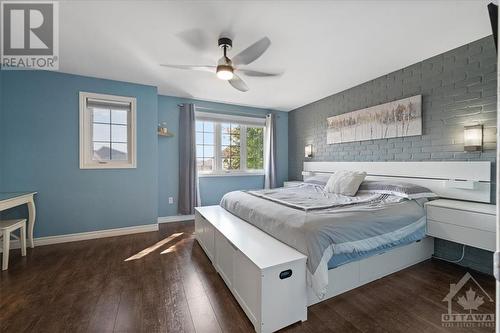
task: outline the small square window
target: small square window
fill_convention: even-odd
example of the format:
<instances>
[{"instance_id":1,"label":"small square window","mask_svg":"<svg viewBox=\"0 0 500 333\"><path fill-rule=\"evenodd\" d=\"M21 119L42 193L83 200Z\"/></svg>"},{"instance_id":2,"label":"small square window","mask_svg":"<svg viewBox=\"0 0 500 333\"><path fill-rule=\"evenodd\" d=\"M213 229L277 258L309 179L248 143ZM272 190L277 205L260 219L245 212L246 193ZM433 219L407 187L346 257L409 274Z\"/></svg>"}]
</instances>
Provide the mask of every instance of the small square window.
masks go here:
<instances>
[{"instance_id":1,"label":"small square window","mask_svg":"<svg viewBox=\"0 0 500 333\"><path fill-rule=\"evenodd\" d=\"M85 169L112 168L136 168L136 151L135 146L136 130L135 126L136 116L136 99L129 97L115 96L80 92L80 168Z\"/></svg>"}]
</instances>

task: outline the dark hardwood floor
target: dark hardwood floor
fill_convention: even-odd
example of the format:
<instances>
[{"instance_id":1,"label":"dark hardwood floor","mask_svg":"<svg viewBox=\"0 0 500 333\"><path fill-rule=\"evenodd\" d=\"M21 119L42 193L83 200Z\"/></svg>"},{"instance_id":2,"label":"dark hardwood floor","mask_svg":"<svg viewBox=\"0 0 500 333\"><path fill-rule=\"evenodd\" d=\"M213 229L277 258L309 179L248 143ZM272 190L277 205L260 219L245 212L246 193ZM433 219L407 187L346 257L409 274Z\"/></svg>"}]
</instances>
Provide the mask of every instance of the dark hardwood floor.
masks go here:
<instances>
[{"instance_id":1,"label":"dark hardwood floor","mask_svg":"<svg viewBox=\"0 0 500 333\"><path fill-rule=\"evenodd\" d=\"M253 327L194 239L192 222L161 224L159 232L155 232L39 247L28 250L28 257L22 258L19 250L12 250L9 270L0 274L0 332L240 332L253 332ZM462 267L434 260L430 260L308 308L308 321L292 325L282 331L291 332L494 332L494 328L444 328L441 324L441 314L447 312L447 303L442 301L448 292L451 283L457 283L466 272ZM473 276L490 295L494 297L494 278L471 271ZM124 260L170 236L171 240L136 260ZM494 304L484 299L485 304L481 305L481 311L494 313Z\"/></svg>"}]
</instances>

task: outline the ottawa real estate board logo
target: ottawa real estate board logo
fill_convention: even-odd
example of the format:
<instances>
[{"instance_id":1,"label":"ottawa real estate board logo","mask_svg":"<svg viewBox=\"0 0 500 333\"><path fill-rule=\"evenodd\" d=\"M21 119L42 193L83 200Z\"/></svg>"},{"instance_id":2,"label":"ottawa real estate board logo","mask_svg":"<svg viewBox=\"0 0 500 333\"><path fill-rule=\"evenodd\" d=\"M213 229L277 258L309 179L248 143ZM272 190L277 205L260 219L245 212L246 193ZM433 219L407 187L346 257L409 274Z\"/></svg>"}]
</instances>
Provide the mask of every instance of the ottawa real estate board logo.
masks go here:
<instances>
[{"instance_id":1,"label":"ottawa real estate board logo","mask_svg":"<svg viewBox=\"0 0 500 333\"><path fill-rule=\"evenodd\" d=\"M25 1L0 1L1 15L1 55L0 57L2 69L8 70L23 69L59 70L59 44L58 3L54 1L27 2Z\"/></svg>"},{"instance_id":2,"label":"ottawa real estate board logo","mask_svg":"<svg viewBox=\"0 0 500 333\"><path fill-rule=\"evenodd\" d=\"M442 327L477 328L482 327L495 328L494 300L490 296L472 276L468 272L455 284L450 284L450 291L442 301L448 303L448 309L447 313L442 313Z\"/></svg>"}]
</instances>

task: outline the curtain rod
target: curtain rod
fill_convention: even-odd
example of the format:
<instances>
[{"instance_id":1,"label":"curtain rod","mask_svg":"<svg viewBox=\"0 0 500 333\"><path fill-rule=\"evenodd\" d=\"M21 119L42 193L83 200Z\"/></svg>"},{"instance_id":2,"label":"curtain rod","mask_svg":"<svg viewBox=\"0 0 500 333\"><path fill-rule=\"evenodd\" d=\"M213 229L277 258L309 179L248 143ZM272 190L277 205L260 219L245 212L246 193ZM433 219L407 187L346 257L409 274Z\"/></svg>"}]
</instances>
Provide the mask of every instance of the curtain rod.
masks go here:
<instances>
[{"instance_id":1,"label":"curtain rod","mask_svg":"<svg viewBox=\"0 0 500 333\"><path fill-rule=\"evenodd\" d=\"M195 108L200 110L204 110L211 111L219 113L228 113L232 115L240 115L249 117L262 118L266 118L266 115L261 115L251 114L243 112L228 111L217 109L204 107L196 106ZM184 104L181 103L176 106L180 107L184 106ZM279 116L275 114L276 118L279 118Z\"/></svg>"}]
</instances>

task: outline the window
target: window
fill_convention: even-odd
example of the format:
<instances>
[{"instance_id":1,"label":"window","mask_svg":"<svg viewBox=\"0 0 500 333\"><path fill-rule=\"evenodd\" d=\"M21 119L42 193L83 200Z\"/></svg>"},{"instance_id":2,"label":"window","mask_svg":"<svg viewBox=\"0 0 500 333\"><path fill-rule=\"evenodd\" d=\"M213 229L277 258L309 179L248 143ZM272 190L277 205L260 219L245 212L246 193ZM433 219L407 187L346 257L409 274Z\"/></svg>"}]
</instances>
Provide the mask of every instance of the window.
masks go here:
<instances>
[{"instance_id":1,"label":"window","mask_svg":"<svg viewBox=\"0 0 500 333\"><path fill-rule=\"evenodd\" d=\"M213 171L215 164L215 127L214 123L207 121L196 121L196 148L197 164L198 170L203 171Z\"/></svg>"},{"instance_id":2,"label":"window","mask_svg":"<svg viewBox=\"0 0 500 333\"><path fill-rule=\"evenodd\" d=\"M246 136L247 140L246 143L247 147L246 151L247 155L246 160L246 168L252 170L264 170L264 127L246 127Z\"/></svg>"},{"instance_id":3,"label":"window","mask_svg":"<svg viewBox=\"0 0 500 333\"><path fill-rule=\"evenodd\" d=\"M221 147L222 169L225 170L240 170L241 166L240 164L241 160L241 144L240 140L241 134L241 129L240 125L232 123L221 123Z\"/></svg>"},{"instance_id":4,"label":"window","mask_svg":"<svg viewBox=\"0 0 500 333\"><path fill-rule=\"evenodd\" d=\"M81 92L80 95L80 168L85 169L112 168L136 168L136 156L135 143L136 131L135 127L136 111L136 99L129 97L115 96Z\"/></svg>"},{"instance_id":5,"label":"window","mask_svg":"<svg viewBox=\"0 0 500 333\"><path fill-rule=\"evenodd\" d=\"M262 118L255 118L196 112L196 153L198 170L201 175L214 174L236 174L247 173L262 174L264 166L264 130L265 120Z\"/></svg>"}]
</instances>

